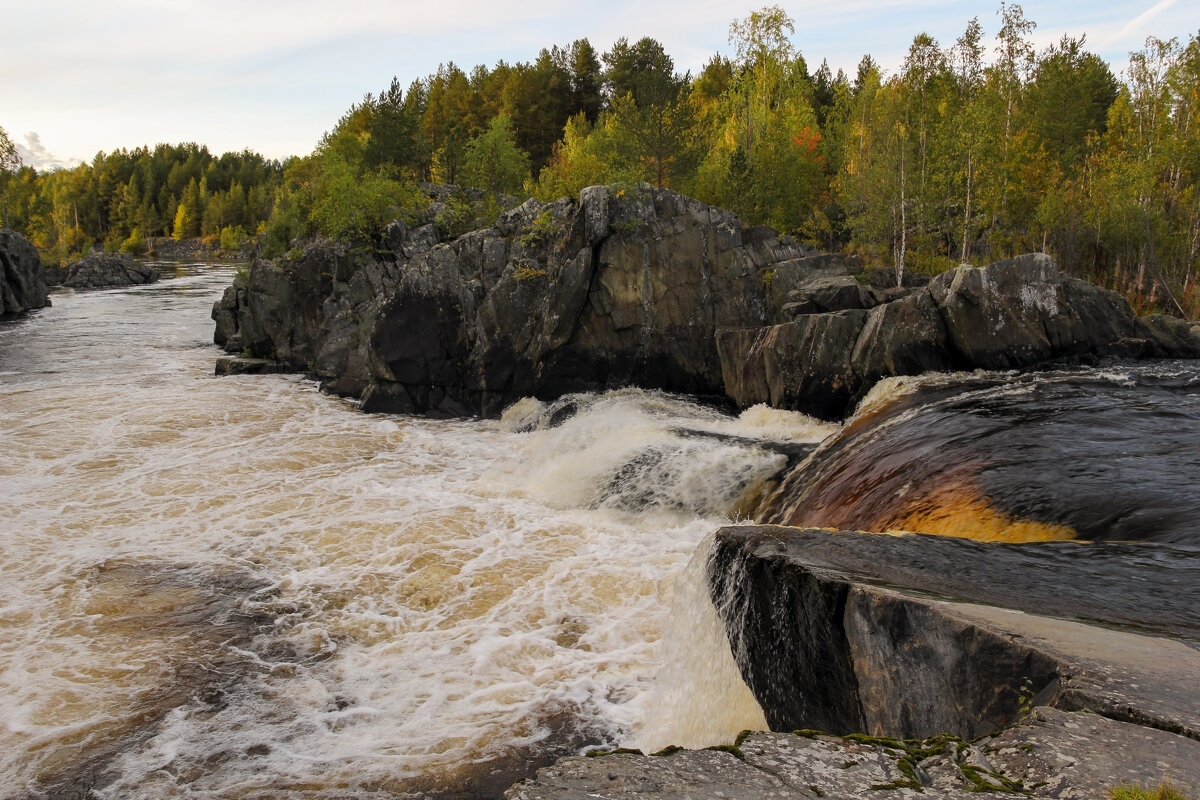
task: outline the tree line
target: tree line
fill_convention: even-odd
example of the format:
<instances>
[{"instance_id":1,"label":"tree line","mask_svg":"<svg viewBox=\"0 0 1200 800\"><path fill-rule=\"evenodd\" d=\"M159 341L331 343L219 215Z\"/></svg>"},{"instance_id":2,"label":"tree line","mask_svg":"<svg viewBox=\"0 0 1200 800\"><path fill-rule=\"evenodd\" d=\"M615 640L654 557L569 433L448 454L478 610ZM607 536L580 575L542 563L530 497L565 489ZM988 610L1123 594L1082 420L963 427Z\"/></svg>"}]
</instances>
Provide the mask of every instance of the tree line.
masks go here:
<instances>
[{"instance_id":1,"label":"tree line","mask_svg":"<svg viewBox=\"0 0 1200 800\"><path fill-rule=\"evenodd\" d=\"M935 272L965 261L984 262L1034 250L1052 253L1065 270L1124 292L1136 306L1195 317L1200 313L1196 276L1200 260L1200 39L1148 39L1120 81L1082 37L1066 37L1039 52L1031 42L1036 26L1017 4L1001 3L990 39L978 17L970 20L956 41L943 45L924 33L915 36L901 68L889 74L865 55L852 78L822 63L814 72L792 42L794 22L778 5L764 8L730 25L731 55L714 55L696 76L679 72L659 41L621 39L601 55L585 40L542 51L534 62L475 67L468 75L452 63L403 90L398 82L352 106L311 155L288 168L273 222L278 247L304 232L369 237L404 204L422 202L414 182L454 183L502 194L555 199L593 184L653 183L736 211L748 224L766 224L830 250L848 251L895 269Z\"/></svg>"},{"instance_id":2,"label":"tree line","mask_svg":"<svg viewBox=\"0 0 1200 800\"><path fill-rule=\"evenodd\" d=\"M213 156L203 145L188 143L97 153L91 163L45 172L21 165L14 146L2 175L4 224L24 233L49 260L61 261L97 246L141 253L150 237L207 238L211 244L223 244L227 249L258 233L271 216L275 188L284 172L281 164L249 151ZM12 142L0 128L0 144Z\"/></svg>"},{"instance_id":3,"label":"tree line","mask_svg":"<svg viewBox=\"0 0 1200 800\"><path fill-rule=\"evenodd\" d=\"M793 43L795 23L778 5L764 8L729 26L730 55L714 55L697 74L681 73L656 39L620 40L600 54L585 39L542 50L534 61L463 70L451 62L403 88L399 80L351 105L310 154L281 164L257 161L263 172L237 179L247 202L227 198L215 204L247 209L240 225L261 228L267 254L284 253L297 238L319 234L373 241L390 219L428 205L422 182L483 189L486 214L527 195L552 200L593 184L648 184L671 188L737 212L747 224L765 224L832 251L848 251L895 270L935 272L964 261L980 263L1028 251L1049 251L1064 269L1125 293L1139 309L1198 316L1200 293L1194 286L1200 260L1200 39L1148 39L1120 80L1082 37L1066 37L1039 52L1032 43L1036 25L1018 5L1001 2L990 37L975 17L952 44L919 33L898 70L887 72L865 55L852 77L822 64L814 71ZM234 190L227 171L209 174L190 160L199 147L183 145L180 173L143 176L135 190L123 169L104 168L118 153L69 172L34 177L63 193L17 221L40 220L41 246L78 228L85 239L108 241L133 229L208 236L226 218L211 199ZM464 199L447 211L473 217ZM138 202L113 201L120 186Z\"/></svg>"}]
</instances>

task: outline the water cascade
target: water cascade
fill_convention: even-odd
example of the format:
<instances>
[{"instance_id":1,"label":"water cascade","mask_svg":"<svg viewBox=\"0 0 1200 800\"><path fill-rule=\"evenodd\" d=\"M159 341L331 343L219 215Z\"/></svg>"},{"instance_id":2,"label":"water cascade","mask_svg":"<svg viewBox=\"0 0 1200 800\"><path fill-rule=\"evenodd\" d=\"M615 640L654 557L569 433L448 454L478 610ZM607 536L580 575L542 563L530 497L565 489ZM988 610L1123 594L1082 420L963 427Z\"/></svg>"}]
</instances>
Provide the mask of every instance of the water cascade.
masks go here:
<instances>
[{"instance_id":1,"label":"water cascade","mask_svg":"<svg viewBox=\"0 0 1200 800\"><path fill-rule=\"evenodd\" d=\"M299 376L214 377L209 306L230 278L231 268L194 265L155 285L124 290L55 294L53 308L0 326L0 519L0 614L6 633L0 649L0 787L4 796L39 798L92 794L97 798L494 796L538 765L585 746L617 746L635 741L649 715L676 580L704 536L767 493L778 473L834 429L795 414L755 409L733 418L676 398L631 390L544 406L527 400L499 421L445 421L366 415Z\"/></svg>"}]
</instances>

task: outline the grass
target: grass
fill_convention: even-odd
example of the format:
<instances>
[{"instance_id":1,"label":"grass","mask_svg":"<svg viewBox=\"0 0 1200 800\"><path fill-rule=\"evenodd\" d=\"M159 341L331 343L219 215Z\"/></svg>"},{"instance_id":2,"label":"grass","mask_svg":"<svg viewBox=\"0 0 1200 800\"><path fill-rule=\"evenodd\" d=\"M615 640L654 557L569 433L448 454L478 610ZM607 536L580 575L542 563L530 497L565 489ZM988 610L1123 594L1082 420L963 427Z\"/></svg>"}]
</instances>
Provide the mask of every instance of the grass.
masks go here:
<instances>
[{"instance_id":1,"label":"grass","mask_svg":"<svg viewBox=\"0 0 1200 800\"><path fill-rule=\"evenodd\" d=\"M1122 784L1109 790L1109 797L1113 800L1192 800L1169 782L1164 782L1152 789L1148 789L1136 784Z\"/></svg>"}]
</instances>

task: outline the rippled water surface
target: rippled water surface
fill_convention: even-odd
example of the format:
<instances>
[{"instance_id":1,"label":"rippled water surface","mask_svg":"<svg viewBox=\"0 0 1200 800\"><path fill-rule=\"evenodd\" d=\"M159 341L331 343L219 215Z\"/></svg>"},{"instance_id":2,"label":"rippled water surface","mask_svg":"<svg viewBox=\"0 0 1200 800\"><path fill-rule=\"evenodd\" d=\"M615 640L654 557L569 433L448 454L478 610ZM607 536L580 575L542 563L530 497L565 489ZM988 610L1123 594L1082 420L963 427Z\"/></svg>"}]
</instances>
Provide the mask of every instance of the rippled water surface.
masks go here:
<instances>
[{"instance_id":1,"label":"rippled water surface","mask_svg":"<svg viewBox=\"0 0 1200 800\"><path fill-rule=\"evenodd\" d=\"M832 430L800 416L756 409L734 419L661 395L627 392L582 399L574 416L555 428L536 424L542 408L530 400L502 421L442 421L365 415L298 376L214 377L209 309L233 274L230 266L192 265L151 287L53 295L54 307L0 326L0 694L0 795L25 797L175 798L493 796L536 764L584 745L636 741L652 715L657 738L680 739L695 721L665 722L653 692L675 580L700 542L785 456L723 442L724 435L816 442ZM696 742L719 741L762 714L751 706L723 721L706 720ZM681 425L720 434L713 439L681 439L671 431Z\"/></svg>"}]
</instances>

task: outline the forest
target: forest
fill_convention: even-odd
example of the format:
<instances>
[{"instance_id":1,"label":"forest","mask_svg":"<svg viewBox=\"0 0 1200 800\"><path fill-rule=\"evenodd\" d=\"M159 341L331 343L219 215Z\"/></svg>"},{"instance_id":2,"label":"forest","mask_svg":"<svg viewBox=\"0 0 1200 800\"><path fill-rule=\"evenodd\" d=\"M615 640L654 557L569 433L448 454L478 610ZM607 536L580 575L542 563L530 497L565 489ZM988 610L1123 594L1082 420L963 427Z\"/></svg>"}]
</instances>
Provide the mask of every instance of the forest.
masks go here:
<instances>
[{"instance_id":1,"label":"forest","mask_svg":"<svg viewBox=\"0 0 1200 800\"><path fill-rule=\"evenodd\" d=\"M216 157L194 144L98 154L91 164L45 173L20 166L3 169L5 218L51 258L65 258L93 246L137 248L128 242L150 236L200 237L229 246L256 235L263 255L283 255L303 236L324 235L374 243L387 222L429 204L424 184L452 184L462 188L438 221L447 234L531 195L545 200L574 195L586 185L651 183L736 211L746 224L766 224L826 250L857 254L866 264L935 273L963 262L982 263L1028 251L1047 251L1067 271L1125 293L1137 310L1200 317L1200 58L1200 31L1186 40L1149 38L1120 77L1079 38L1067 36L1039 52L1032 43L1036 25L1017 4L1000 3L990 35L975 17L952 44L919 33L894 73L864 55L853 76L811 65L794 45L795 23L780 6L769 6L729 25L730 55L715 54L697 74L681 73L658 40L621 38L604 54L584 40L542 50L532 63L479 65L467 73L451 62L405 87L398 80L352 104L310 154L278 163L247 152Z\"/></svg>"}]
</instances>

